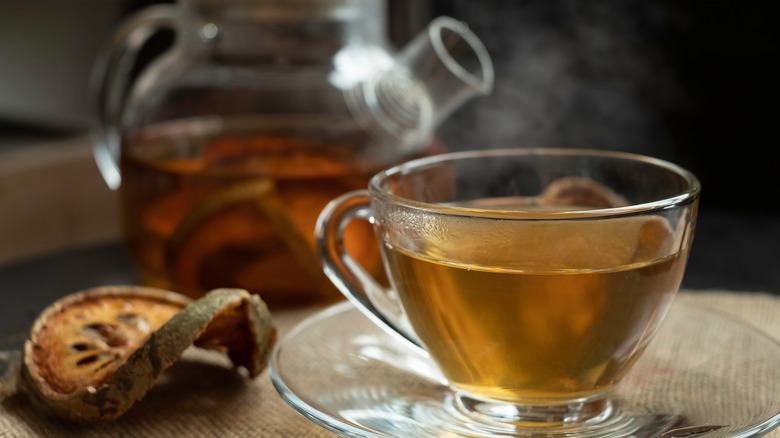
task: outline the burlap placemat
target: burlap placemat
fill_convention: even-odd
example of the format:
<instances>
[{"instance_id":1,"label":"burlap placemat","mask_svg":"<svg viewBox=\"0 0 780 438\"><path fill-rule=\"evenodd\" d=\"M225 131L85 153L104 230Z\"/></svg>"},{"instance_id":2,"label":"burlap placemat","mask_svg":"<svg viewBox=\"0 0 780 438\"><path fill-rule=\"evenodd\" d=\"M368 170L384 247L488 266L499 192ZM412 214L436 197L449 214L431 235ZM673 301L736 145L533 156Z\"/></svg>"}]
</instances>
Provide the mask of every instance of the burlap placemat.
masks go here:
<instances>
[{"instance_id":1,"label":"burlap placemat","mask_svg":"<svg viewBox=\"0 0 780 438\"><path fill-rule=\"evenodd\" d=\"M216 355L204 356L198 353L198 357L207 361L182 361L125 415L115 422L86 426L79 426L53 419L37 411L22 397L11 397L0 404L0 438L54 437L188 437L199 438L262 437L267 438L286 437L336 437L295 412L282 400L273 387L267 373L250 382L228 369L226 359ZM677 299L684 302L705 304L737 316L780 340L780 297L754 293L731 293L719 291L682 292ZM321 308L309 308L274 313L274 320L282 336L306 317L317 312ZM766 436L773 438L780 438L780 429Z\"/></svg>"}]
</instances>

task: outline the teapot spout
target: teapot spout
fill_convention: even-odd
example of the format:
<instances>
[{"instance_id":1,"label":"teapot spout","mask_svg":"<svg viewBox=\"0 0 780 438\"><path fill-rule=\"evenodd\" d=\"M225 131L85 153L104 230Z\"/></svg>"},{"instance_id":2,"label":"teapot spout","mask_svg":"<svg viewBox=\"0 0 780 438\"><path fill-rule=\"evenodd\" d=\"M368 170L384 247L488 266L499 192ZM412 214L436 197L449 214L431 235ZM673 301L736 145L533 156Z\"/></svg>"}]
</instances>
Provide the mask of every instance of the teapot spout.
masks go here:
<instances>
[{"instance_id":1,"label":"teapot spout","mask_svg":"<svg viewBox=\"0 0 780 438\"><path fill-rule=\"evenodd\" d=\"M437 126L445 120L457 109L474 97L490 94L493 88L494 74L492 62L483 44L466 24L449 17L438 17L397 54L392 68L381 71L369 79L346 91L345 96L352 113L362 126L378 140L379 146L407 153L415 153L429 143Z\"/></svg>"},{"instance_id":2,"label":"teapot spout","mask_svg":"<svg viewBox=\"0 0 780 438\"><path fill-rule=\"evenodd\" d=\"M439 17L434 20L406 46L400 52L396 58L398 65L405 69L418 80L427 92L433 107L433 125L437 126L468 101L475 97L489 94L493 91L494 75L492 61L485 47L478 37L469 29L467 24L449 17Z\"/></svg>"}]
</instances>

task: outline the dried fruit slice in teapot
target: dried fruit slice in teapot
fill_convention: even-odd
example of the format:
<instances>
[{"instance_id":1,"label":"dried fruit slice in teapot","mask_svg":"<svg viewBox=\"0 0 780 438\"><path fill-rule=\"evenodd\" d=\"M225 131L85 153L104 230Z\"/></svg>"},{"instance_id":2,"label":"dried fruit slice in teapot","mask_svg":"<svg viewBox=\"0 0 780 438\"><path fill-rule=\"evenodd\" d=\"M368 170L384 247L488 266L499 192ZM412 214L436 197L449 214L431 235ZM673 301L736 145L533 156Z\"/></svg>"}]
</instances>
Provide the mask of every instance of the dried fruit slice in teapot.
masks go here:
<instances>
[{"instance_id":1,"label":"dried fruit slice in teapot","mask_svg":"<svg viewBox=\"0 0 780 438\"><path fill-rule=\"evenodd\" d=\"M22 376L24 386L34 397L63 418L80 421L115 419L126 411L152 387L162 372L175 362L187 348L193 345L226 352L235 365L246 369L251 377L255 377L264 369L275 335L268 309L259 297L238 289L217 289L196 301L175 293L157 289L127 286L94 288L65 297L46 308L35 322L25 346Z\"/></svg>"},{"instance_id":2,"label":"dried fruit slice in teapot","mask_svg":"<svg viewBox=\"0 0 780 438\"><path fill-rule=\"evenodd\" d=\"M215 286L237 287L232 275L251 260L281 251L284 245L267 222L263 213L255 204L274 188L268 179L238 184L215 194L195 205L179 224L166 245L164 254L166 269L170 277L182 293L198 298Z\"/></svg>"},{"instance_id":3,"label":"dried fruit slice in teapot","mask_svg":"<svg viewBox=\"0 0 780 438\"><path fill-rule=\"evenodd\" d=\"M195 297L216 286L240 287L263 295L272 305L318 293L324 296L339 296L324 275L314 245L313 236L314 222L321 207L344 190L326 192L325 196L313 198L307 193L301 204L291 206L281 200L273 181L269 179L259 179L233 185L196 204L179 224L166 245L165 258L168 274L182 292ZM312 220L301 227L298 222L304 212ZM290 193L299 198L302 194Z\"/></svg>"}]
</instances>

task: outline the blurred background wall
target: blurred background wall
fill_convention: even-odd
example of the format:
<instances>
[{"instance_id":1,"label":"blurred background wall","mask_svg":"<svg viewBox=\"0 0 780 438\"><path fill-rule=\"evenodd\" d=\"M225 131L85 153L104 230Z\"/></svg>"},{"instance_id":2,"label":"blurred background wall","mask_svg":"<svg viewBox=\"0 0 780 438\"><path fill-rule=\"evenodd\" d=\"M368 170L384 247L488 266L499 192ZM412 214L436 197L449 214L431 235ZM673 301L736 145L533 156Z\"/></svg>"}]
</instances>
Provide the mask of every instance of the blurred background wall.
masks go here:
<instances>
[{"instance_id":1,"label":"blurred background wall","mask_svg":"<svg viewBox=\"0 0 780 438\"><path fill-rule=\"evenodd\" d=\"M87 92L90 71L96 53L118 21L127 10L127 4L121 0L1 0L0 5L0 135L8 136L13 128L28 127L43 129L72 130L86 129L89 122L89 106Z\"/></svg>"}]
</instances>

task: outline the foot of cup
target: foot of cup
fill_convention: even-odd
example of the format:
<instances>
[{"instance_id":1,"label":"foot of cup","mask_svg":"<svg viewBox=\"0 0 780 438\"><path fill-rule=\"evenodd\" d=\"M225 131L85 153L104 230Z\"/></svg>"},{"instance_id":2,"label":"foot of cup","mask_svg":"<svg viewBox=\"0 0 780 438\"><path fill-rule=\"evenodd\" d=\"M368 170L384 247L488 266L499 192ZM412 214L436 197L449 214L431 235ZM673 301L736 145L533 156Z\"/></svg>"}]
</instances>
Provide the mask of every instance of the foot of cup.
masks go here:
<instances>
[{"instance_id":1,"label":"foot of cup","mask_svg":"<svg viewBox=\"0 0 780 438\"><path fill-rule=\"evenodd\" d=\"M497 437L520 437L569 438L573 436L584 438L647 438L660 436L663 432L686 424L685 419L674 415L636 415L619 410L618 403L604 395L598 398L560 405L542 406L519 405L483 400L455 392L449 402L449 426L466 436Z\"/></svg>"},{"instance_id":2,"label":"foot of cup","mask_svg":"<svg viewBox=\"0 0 780 438\"><path fill-rule=\"evenodd\" d=\"M522 405L485 400L458 393L454 400L457 408L464 414L481 423L500 423L519 426L530 427L538 426L543 427L582 424L588 422L600 423L614 416L615 412L613 404L606 396L558 405Z\"/></svg>"}]
</instances>

